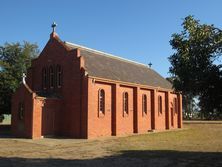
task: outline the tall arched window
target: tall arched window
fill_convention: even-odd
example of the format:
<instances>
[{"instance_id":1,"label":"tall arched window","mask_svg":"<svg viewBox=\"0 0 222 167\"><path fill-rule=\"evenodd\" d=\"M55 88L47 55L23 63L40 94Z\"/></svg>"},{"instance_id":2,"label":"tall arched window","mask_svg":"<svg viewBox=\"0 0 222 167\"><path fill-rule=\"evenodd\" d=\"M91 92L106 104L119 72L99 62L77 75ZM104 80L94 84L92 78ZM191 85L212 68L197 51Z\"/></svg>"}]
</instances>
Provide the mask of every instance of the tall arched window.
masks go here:
<instances>
[{"instance_id":1,"label":"tall arched window","mask_svg":"<svg viewBox=\"0 0 222 167\"><path fill-rule=\"evenodd\" d=\"M50 66L49 71L49 78L50 84L50 88L54 88L54 70L52 66Z\"/></svg>"},{"instance_id":2,"label":"tall arched window","mask_svg":"<svg viewBox=\"0 0 222 167\"><path fill-rule=\"evenodd\" d=\"M20 102L18 106L18 118L19 120L23 120L24 118L24 103L22 102Z\"/></svg>"},{"instance_id":3,"label":"tall arched window","mask_svg":"<svg viewBox=\"0 0 222 167\"><path fill-rule=\"evenodd\" d=\"M162 96L158 96L158 115L162 114Z\"/></svg>"},{"instance_id":4,"label":"tall arched window","mask_svg":"<svg viewBox=\"0 0 222 167\"><path fill-rule=\"evenodd\" d=\"M144 94L142 96L142 108L143 114L147 114L147 96L148 95Z\"/></svg>"},{"instance_id":5,"label":"tall arched window","mask_svg":"<svg viewBox=\"0 0 222 167\"><path fill-rule=\"evenodd\" d=\"M60 65L57 65L56 68L56 79L57 87L60 88L62 84L62 70Z\"/></svg>"},{"instance_id":6,"label":"tall arched window","mask_svg":"<svg viewBox=\"0 0 222 167\"><path fill-rule=\"evenodd\" d=\"M174 106L173 104L174 108L174 114L177 113L178 103L177 102L177 98L174 98Z\"/></svg>"},{"instance_id":7,"label":"tall arched window","mask_svg":"<svg viewBox=\"0 0 222 167\"><path fill-rule=\"evenodd\" d=\"M128 94L129 93L125 92L123 94L123 112L127 114L128 114L129 108L129 107L128 104L129 106L128 99Z\"/></svg>"},{"instance_id":8,"label":"tall arched window","mask_svg":"<svg viewBox=\"0 0 222 167\"><path fill-rule=\"evenodd\" d=\"M98 93L99 101L98 99L99 104L98 107L99 105L98 109L99 107L99 112L105 114L105 91L102 89L100 89Z\"/></svg>"},{"instance_id":9,"label":"tall arched window","mask_svg":"<svg viewBox=\"0 0 222 167\"><path fill-rule=\"evenodd\" d=\"M42 70L42 85L43 89L46 89L47 87L47 70L48 69L44 68Z\"/></svg>"}]
</instances>

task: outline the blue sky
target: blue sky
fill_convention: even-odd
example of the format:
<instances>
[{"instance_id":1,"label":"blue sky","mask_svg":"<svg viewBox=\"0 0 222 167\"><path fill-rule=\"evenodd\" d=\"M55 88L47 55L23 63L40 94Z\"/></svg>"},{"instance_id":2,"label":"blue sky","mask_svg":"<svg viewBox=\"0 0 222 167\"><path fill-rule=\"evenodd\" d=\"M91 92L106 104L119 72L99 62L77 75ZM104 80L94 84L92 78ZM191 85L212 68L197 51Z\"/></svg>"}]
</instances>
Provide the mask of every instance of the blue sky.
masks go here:
<instances>
[{"instance_id":1,"label":"blue sky","mask_svg":"<svg viewBox=\"0 0 222 167\"><path fill-rule=\"evenodd\" d=\"M56 30L62 40L71 42L113 54L145 64L152 62L152 68L165 77L169 76L168 72L170 65L167 59L173 52L169 43L172 34L181 31L181 27L182 19L189 15L193 15L203 23L213 24L217 27L222 28L222 14L221 9L222 5L222 1L218 0L108 0L52 0L22 0L18 1L9 0L5 1L1 1L0 32L0 46L6 42L20 42L24 40L35 43L42 49L48 40L51 32L51 25L53 21L57 22L58 26Z\"/></svg>"}]
</instances>

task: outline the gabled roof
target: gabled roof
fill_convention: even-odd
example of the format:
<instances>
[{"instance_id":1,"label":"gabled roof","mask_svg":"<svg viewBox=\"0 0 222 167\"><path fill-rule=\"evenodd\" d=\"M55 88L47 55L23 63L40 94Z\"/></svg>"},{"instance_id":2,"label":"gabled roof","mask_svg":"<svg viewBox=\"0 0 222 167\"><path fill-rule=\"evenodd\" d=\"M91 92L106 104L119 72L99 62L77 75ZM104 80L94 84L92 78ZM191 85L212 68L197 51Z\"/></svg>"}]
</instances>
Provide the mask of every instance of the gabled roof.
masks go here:
<instances>
[{"instance_id":1,"label":"gabled roof","mask_svg":"<svg viewBox=\"0 0 222 167\"><path fill-rule=\"evenodd\" d=\"M113 80L133 83L151 86L155 87L159 87L167 89L172 89L172 86L170 82L169 82L159 74L157 72L143 64L139 63L106 53L92 49L86 47L71 43L67 42L64 42L66 46L67 46L72 49L80 49L80 55L84 57L85 61L85 68L88 73L89 76L91 76L108 79Z\"/></svg>"}]
</instances>

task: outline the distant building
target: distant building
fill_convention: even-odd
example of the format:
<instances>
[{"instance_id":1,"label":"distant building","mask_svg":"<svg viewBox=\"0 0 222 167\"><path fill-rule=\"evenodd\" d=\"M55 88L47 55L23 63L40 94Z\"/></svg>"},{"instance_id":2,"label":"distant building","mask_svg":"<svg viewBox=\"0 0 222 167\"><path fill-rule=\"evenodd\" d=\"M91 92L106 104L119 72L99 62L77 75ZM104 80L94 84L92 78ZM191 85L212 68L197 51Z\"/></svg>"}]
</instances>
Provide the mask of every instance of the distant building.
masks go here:
<instances>
[{"instance_id":1,"label":"distant building","mask_svg":"<svg viewBox=\"0 0 222 167\"><path fill-rule=\"evenodd\" d=\"M38 58L32 61L31 67L28 71L26 81L24 78L23 83L13 96L12 101L12 130L14 134L21 137L34 138L39 138L50 135L65 136L72 138L94 138L94 137L140 133L145 133L150 130L162 130L182 127L182 98L181 94L174 91L171 84L152 69L142 64L128 60L95 50L67 42L62 42L59 38L57 34L53 31L48 42Z\"/></svg>"}]
</instances>

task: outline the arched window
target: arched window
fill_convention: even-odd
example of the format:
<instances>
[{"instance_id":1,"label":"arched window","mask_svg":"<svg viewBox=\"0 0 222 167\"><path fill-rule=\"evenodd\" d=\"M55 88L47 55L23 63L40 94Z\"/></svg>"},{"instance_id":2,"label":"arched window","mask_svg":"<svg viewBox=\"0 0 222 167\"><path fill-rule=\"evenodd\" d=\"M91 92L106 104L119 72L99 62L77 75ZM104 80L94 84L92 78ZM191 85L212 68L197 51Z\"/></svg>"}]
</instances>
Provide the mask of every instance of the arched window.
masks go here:
<instances>
[{"instance_id":1,"label":"arched window","mask_svg":"<svg viewBox=\"0 0 222 167\"><path fill-rule=\"evenodd\" d=\"M60 88L62 84L62 70L60 65L57 65L56 68L56 79L57 87Z\"/></svg>"},{"instance_id":2,"label":"arched window","mask_svg":"<svg viewBox=\"0 0 222 167\"><path fill-rule=\"evenodd\" d=\"M162 96L158 96L158 115L162 114Z\"/></svg>"},{"instance_id":3,"label":"arched window","mask_svg":"<svg viewBox=\"0 0 222 167\"><path fill-rule=\"evenodd\" d=\"M49 71L49 78L50 84L50 88L53 88L54 86L54 70L52 66L50 66Z\"/></svg>"},{"instance_id":4,"label":"arched window","mask_svg":"<svg viewBox=\"0 0 222 167\"><path fill-rule=\"evenodd\" d=\"M142 108L143 114L147 114L147 96L148 95L144 94L142 96Z\"/></svg>"},{"instance_id":5,"label":"arched window","mask_svg":"<svg viewBox=\"0 0 222 167\"><path fill-rule=\"evenodd\" d=\"M173 104L174 108L174 114L177 113L178 108L177 110L178 107L177 98L174 98L174 106Z\"/></svg>"},{"instance_id":6,"label":"arched window","mask_svg":"<svg viewBox=\"0 0 222 167\"><path fill-rule=\"evenodd\" d=\"M46 89L47 87L47 70L48 69L44 68L42 70L42 85L43 89Z\"/></svg>"},{"instance_id":7,"label":"arched window","mask_svg":"<svg viewBox=\"0 0 222 167\"><path fill-rule=\"evenodd\" d=\"M99 107L99 112L105 114L105 91L102 89L100 89L98 93L99 101L98 99L99 105L98 104Z\"/></svg>"},{"instance_id":8,"label":"arched window","mask_svg":"<svg viewBox=\"0 0 222 167\"><path fill-rule=\"evenodd\" d=\"M129 107L128 104L129 106L128 101L128 94L129 93L125 92L123 94L123 112L127 114L128 114Z\"/></svg>"},{"instance_id":9,"label":"arched window","mask_svg":"<svg viewBox=\"0 0 222 167\"><path fill-rule=\"evenodd\" d=\"M24 103L22 102L20 102L18 106L18 118L19 120L23 120L24 118Z\"/></svg>"}]
</instances>

